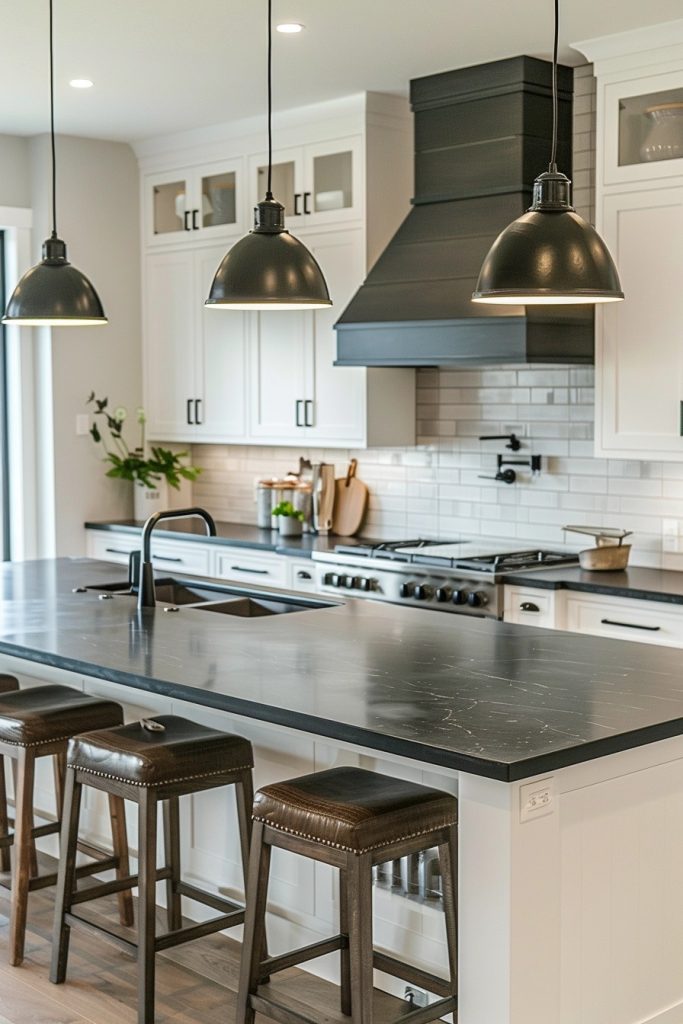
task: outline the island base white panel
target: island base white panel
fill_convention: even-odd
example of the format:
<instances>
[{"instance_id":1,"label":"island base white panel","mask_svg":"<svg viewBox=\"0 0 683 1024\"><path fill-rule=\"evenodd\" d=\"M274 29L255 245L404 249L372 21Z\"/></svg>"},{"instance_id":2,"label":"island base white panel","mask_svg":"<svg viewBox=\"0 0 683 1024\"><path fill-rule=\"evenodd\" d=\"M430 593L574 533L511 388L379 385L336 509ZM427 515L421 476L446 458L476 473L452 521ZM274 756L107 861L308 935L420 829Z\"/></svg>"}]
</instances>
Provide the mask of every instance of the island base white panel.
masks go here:
<instances>
[{"instance_id":1,"label":"island base white panel","mask_svg":"<svg viewBox=\"0 0 683 1024\"><path fill-rule=\"evenodd\" d=\"M683 1024L683 738L669 739L572 766L519 783L503 783L376 752L17 659L1 657L0 670L17 674L23 686L58 681L121 702L127 722L154 713L177 714L249 737L256 753L255 786L342 764L353 764L446 789L459 797L459 1024ZM269 898L269 944L274 955L332 934L338 928L338 891L334 869L274 850ZM242 900L244 896L233 794L229 789L212 791L181 800L182 870L190 882ZM437 910L378 888L375 892L375 939L378 946L436 973L447 974L443 915ZM109 842L107 808L101 793L86 791L83 825L87 837L106 846ZM54 807L51 766L46 758L38 774L36 803L50 812ZM333 955L306 965L306 969L337 981L339 958ZM404 984L376 973L377 986L402 996ZM130 850L135 854L137 835L135 807L128 805ZM184 900L184 912L200 921L212 912ZM532 795L545 793L536 810L524 812ZM40 846L56 854L56 837L49 837Z\"/></svg>"}]
</instances>

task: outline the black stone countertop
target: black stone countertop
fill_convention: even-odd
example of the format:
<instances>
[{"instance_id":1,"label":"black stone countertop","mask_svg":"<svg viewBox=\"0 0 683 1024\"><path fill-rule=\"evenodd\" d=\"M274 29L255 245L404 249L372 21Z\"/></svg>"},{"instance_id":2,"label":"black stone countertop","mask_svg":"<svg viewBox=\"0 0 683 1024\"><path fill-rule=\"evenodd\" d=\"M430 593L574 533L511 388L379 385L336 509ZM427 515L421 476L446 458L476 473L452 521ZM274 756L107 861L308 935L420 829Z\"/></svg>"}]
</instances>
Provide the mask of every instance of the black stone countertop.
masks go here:
<instances>
[{"instance_id":1,"label":"black stone countertop","mask_svg":"<svg viewBox=\"0 0 683 1024\"><path fill-rule=\"evenodd\" d=\"M334 535L321 536L313 534L305 534L299 538L281 538L277 530L261 529L252 525L221 522L216 521L217 537L207 537L203 522L193 519L160 522L155 528L155 535L162 533L178 540L207 542L225 545L272 551L284 555L310 557L313 551L332 551L338 543L352 545L358 542L358 538L347 538ZM140 532L145 523L135 520L86 522L85 527L90 529L136 533Z\"/></svg>"},{"instance_id":2,"label":"black stone countertop","mask_svg":"<svg viewBox=\"0 0 683 1024\"><path fill-rule=\"evenodd\" d=\"M592 593L643 599L674 604L683 604L683 572L653 568L633 567L618 572L596 571L586 571L579 568L566 566L555 569L515 574L505 578L506 583L544 589L567 589Z\"/></svg>"},{"instance_id":3,"label":"black stone countertop","mask_svg":"<svg viewBox=\"0 0 683 1024\"><path fill-rule=\"evenodd\" d=\"M275 617L243 619L187 608L168 616L160 607L137 614L133 598L122 596L101 602L95 592L72 594L73 586L124 580L122 568L82 558L6 564L0 567L0 652L304 731L504 781L512 781L683 733L683 675L680 650L437 613L352 598L337 606Z\"/></svg>"}]
</instances>

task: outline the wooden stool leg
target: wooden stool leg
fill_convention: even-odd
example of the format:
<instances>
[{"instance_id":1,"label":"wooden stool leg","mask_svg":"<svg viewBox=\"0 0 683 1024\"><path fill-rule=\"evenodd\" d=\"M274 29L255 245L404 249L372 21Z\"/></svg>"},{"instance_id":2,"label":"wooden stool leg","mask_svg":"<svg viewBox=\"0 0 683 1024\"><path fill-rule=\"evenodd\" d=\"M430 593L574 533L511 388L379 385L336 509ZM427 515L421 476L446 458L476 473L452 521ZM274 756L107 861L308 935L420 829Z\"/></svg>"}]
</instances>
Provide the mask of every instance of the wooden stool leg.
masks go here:
<instances>
[{"instance_id":1,"label":"wooden stool leg","mask_svg":"<svg viewBox=\"0 0 683 1024\"><path fill-rule=\"evenodd\" d=\"M458 981L457 965L458 947L457 901L458 868L457 826L453 826L450 830L449 841L438 846L442 880L443 902L446 929L451 989L453 995L457 995Z\"/></svg>"},{"instance_id":2,"label":"wooden stool leg","mask_svg":"<svg viewBox=\"0 0 683 1024\"><path fill-rule=\"evenodd\" d=\"M271 846L263 841L263 824L255 821L253 829L246 894L246 909L239 984L236 1008L236 1024L253 1024L255 1016L249 997L256 993L258 988L262 951L265 947L266 937L265 920L271 853Z\"/></svg>"},{"instance_id":3,"label":"wooden stool leg","mask_svg":"<svg viewBox=\"0 0 683 1024\"><path fill-rule=\"evenodd\" d=\"M349 939L350 978L352 994L352 1024L372 1024L373 984L373 933L372 910L372 863L370 854L349 854L347 858L347 895Z\"/></svg>"},{"instance_id":4,"label":"wooden stool leg","mask_svg":"<svg viewBox=\"0 0 683 1024\"><path fill-rule=\"evenodd\" d=\"M14 846L15 855L11 889L10 946L9 963L14 966L20 965L24 957L25 934L32 855L35 851L32 834L33 824L33 806L35 757L33 749L22 747L18 751L15 797L16 808Z\"/></svg>"},{"instance_id":5,"label":"wooden stool leg","mask_svg":"<svg viewBox=\"0 0 683 1024\"><path fill-rule=\"evenodd\" d=\"M245 896L248 882L249 862L252 833L252 812L254 800L252 772L250 768L242 773L241 779L235 786L235 790L240 838L241 855L245 888ZM262 961L268 957L267 940L264 929L264 943L262 953ZM271 980L268 976L263 976L260 984L266 984Z\"/></svg>"},{"instance_id":6,"label":"wooden stool leg","mask_svg":"<svg viewBox=\"0 0 683 1024\"><path fill-rule=\"evenodd\" d=\"M65 914L71 911L71 902L76 884L76 861L82 789L82 785L76 781L76 772L70 768L66 773L62 825L60 840L60 859L56 895L50 981L56 984L64 983L66 975L70 933L70 926L65 923Z\"/></svg>"},{"instance_id":7,"label":"wooden stool leg","mask_svg":"<svg viewBox=\"0 0 683 1024\"><path fill-rule=\"evenodd\" d=\"M0 755L0 838L6 838L9 834L9 822L7 806L7 800L5 770L5 761L4 756ZM11 870L11 856L9 847L3 847L0 851L0 871L7 872Z\"/></svg>"},{"instance_id":8,"label":"wooden stool leg","mask_svg":"<svg viewBox=\"0 0 683 1024\"><path fill-rule=\"evenodd\" d=\"M349 946L341 949L341 1012L347 1016L351 1016L351 990ZM340 868L339 875L339 904L340 934L348 936L349 932L348 915L348 899L346 871Z\"/></svg>"},{"instance_id":9,"label":"wooden stool leg","mask_svg":"<svg viewBox=\"0 0 683 1024\"><path fill-rule=\"evenodd\" d=\"M31 878L37 877L38 873L37 854L35 842L31 834L30 843L29 866L29 873ZM15 809L17 805L18 797L20 766L19 760L12 759L12 768L14 784L15 802ZM16 841L16 818L17 816L15 811L15 843ZM33 828L33 817L31 813L31 828Z\"/></svg>"},{"instance_id":10,"label":"wooden stool leg","mask_svg":"<svg viewBox=\"0 0 683 1024\"><path fill-rule=\"evenodd\" d=\"M66 751L53 756L53 770L55 790L56 810L58 819L61 823L63 811L65 787L66 765Z\"/></svg>"},{"instance_id":11,"label":"wooden stool leg","mask_svg":"<svg viewBox=\"0 0 683 1024\"><path fill-rule=\"evenodd\" d=\"M138 1024L154 1024L155 954L155 901L156 879L157 802L156 792L148 788L141 788L139 800L139 901L138 924Z\"/></svg>"},{"instance_id":12,"label":"wooden stool leg","mask_svg":"<svg viewBox=\"0 0 683 1024\"><path fill-rule=\"evenodd\" d=\"M117 859L117 865L115 871L116 878L121 879L130 875L129 854L125 814L125 802L123 798L109 794L109 808L112 836L113 852ZM117 894L119 911L120 924L129 927L134 925L134 911L132 891L127 889Z\"/></svg>"},{"instance_id":13,"label":"wooden stool leg","mask_svg":"<svg viewBox=\"0 0 683 1024\"><path fill-rule=\"evenodd\" d=\"M166 881L167 917L169 931L179 930L182 926L181 901L178 886L181 880L180 854L179 815L179 797L170 797L164 804L163 809L166 864L171 868L171 875Z\"/></svg>"}]
</instances>

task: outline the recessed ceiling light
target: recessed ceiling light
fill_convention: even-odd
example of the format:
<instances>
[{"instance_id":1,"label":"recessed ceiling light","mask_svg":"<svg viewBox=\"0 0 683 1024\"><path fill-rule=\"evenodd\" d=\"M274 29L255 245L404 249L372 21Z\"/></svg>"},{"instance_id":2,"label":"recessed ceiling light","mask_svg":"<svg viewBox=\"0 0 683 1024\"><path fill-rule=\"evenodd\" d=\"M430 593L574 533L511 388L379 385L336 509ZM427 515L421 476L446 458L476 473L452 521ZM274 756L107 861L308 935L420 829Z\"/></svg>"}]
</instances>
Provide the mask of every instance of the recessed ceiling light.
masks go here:
<instances>
[{"instance_id":1,"label":"recessed ceiling light","mask_svg":"<svg viewBox=\"0 0 683 1024\"><path fill-rule=\"evenodd\" d=\"M281 23L276 26L278 32L285 34L296 34L301 32L304 27L302 23Z\"/></svg>"},{"instance_id":2,"label":"recessed ceiling light","mask_svg":"<svg viewBox=\"0 0 683 1024\"><path fill-rule=\"evenodd\" d=\"M70 86L77 89L87 89L91 88L94 84L92 80L84 78L76 78L69 81Z\"/></svg>"}]
</instances>

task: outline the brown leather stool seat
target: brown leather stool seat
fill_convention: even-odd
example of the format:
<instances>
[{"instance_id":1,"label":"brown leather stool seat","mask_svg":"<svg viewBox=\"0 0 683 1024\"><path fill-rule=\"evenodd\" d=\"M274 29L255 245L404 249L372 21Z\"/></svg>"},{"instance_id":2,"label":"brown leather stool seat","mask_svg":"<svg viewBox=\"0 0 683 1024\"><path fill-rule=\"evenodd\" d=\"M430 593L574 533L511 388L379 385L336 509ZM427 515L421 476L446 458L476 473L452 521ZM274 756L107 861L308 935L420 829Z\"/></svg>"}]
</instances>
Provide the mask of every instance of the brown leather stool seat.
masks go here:
<instances>
[{"instance_id":1,"label":"brown leather stool seat","mask_svg":"<svg viewBox=\"0 0 683 1024\"><path fill-rule=\"evenodd\" d=\"M251 827L253 750L248 740L176 716L160 715L131 724L84 733L72 738L69 744L62 843L50 980L58 985L66 980L70 928L84 925L113 937L105 926L94 925L77 914L78 905L122 889L139 888L136 940L116 936L117 943L136 955L138 967L138 1024L154 1024L155 953L190 940L244 923L244 906L182 881L180 859L179 797L225 786L234 786L237 808L238 836L246 884ZM138 804L138 874L113 883L103 883L77 892L75 885L75 865L82 789L85 785ZM200 902L220 913L201 924L182 926L181 897ZM156 882L163 879L166 883L168 933L156 935ZM157 827L160 804L163 810L166 865L157 868Z\"/></svg>"},{"instance_id":2,"label":"brown leather stool seat","mask_svg":"<svg viewBox=\"0 0 683 1024\"><path fill-rule=\"evenodd\" d=\"M407 781L352 767L334 769L263 787L256 795L253 815L255 819L273 828L345 851L363 853L453 825L457 820L457 801L449 794Z\"/></svg>"},{"instance_id":3,"label":"brown leather stool seat","mask_svg":"<svg viewBox=\"0 0 683 1024\"><path fill-rule=\"evenodd\" d=\"M83 772L137 786L157 786L184 782L253 767L253 754L250 742L242 737L215 730L176 716L160 715L153 719L158 729L151 729L138 722L112 729L104 729L75 736L69 743L68 765Z\"/></svg>"},{"instance_id":4,"label":"brown leather stool seat","mask_svg":"<svg viewBox=\"0 0 683 1024\"><path fill-rule=\"evenodd\" d=\"M402 979L440 997L430 1005L400 1016L401 1024L425 1024L457 1009L457 800L451 794L408 781L352 767L340 767L263 787L256 795L253 811L254 824L237 1011L237 1024L253 1024L257 1012L283 1024L312 1024L316 1018L295 1014L274 998L272 985L263 995L258 986L280 971L339 949L341 953L341 1010L356 1024L372 1024L373 968ZM449 978L444 978L405 963L374 948L372 933L372 866L416 854L438 847L448 954ZM263 954L266 947L265 923L271 848L280 848L339 868L339 934L306 947L272 957Z\"/></svg>"},{"instance_id":5,"label":"brown leather stool seat","mask_svg":"<svg viewBox=\"0 0 683 1024\"><path fill-rule=\"evenodd\" d=\"M23 959L27 913L28 892L54 884L57 874L39 875L35 839L60 831L67 742L79 730L114 727L123 721L122 708L115 702L87 695L80 691L63 685L48 685L19 690L15 677L0 675L0 764L9 756L15 768L15 790L16 818L13 835L9 830L10 822L0 794L0 868L9 869L9 849L14 846L15 856L11 879L10 964L19 965ZM128 873L127 862L128 854L124 822L115 798L110 804L114 854L91 847L80 846L94 861L78 867L79 876L114 867L117 873ZM34 783L36 760L49 756L53 757L58 820L34 827ZM132 917L132 900L127 893L120 901L121 921L128 924ZM4 783L4 769L0 783Z\"/></svg>"}]
</instances>

